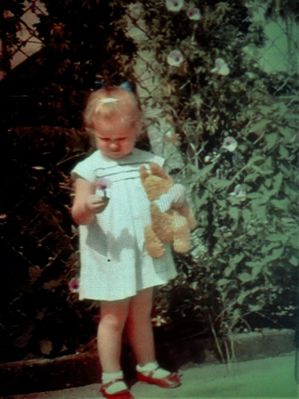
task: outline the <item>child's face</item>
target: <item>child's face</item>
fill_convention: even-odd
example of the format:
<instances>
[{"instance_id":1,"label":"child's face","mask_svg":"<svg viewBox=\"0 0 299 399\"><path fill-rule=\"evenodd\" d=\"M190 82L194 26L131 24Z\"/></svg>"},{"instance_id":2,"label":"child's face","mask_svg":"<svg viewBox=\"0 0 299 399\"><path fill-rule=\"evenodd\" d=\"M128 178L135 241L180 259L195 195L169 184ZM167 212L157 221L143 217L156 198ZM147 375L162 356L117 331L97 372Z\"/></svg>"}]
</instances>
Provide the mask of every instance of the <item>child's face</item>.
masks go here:
<instances>
[{"instance_id":1,"label":"child's face","mask_svg":"<svg viewBox=\"0 0 299 399\"><path fill-rule=\"evenodd\" d=\"M126 156L130 154L134 148L137 136L136 128L129 123L125 123L124 121L120 120L113 120L113 122L109 121L99 121L95 122L94 127L96 143L98 149L107 157L114 159L118 159Z\"/></svg>"}]
</instances>

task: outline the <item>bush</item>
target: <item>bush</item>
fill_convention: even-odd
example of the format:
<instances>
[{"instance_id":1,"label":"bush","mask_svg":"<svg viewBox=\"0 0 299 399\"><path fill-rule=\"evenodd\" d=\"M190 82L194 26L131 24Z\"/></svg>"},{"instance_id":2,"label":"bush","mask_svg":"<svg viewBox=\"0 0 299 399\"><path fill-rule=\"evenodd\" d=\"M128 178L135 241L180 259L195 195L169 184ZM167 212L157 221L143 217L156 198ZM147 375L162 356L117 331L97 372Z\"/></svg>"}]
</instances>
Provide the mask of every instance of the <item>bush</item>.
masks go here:
<instances>
[{"instance_id":1,"label":"bush","mask_svg":"<svg viewBox=\"0 0 299 399\"><path fill-rule=\"evenodd\" d=\"M71 294L69 287L70 279L76 275L78 260L78 246L76 229L71 220L69 210L71 198L71 185L69 170L85 152L89 146L88 139L75 129L65 129L44 126L36 128L15 128L1 135L2 148L8 155L5 165L10 174L2 176L3 189L2 206L5 211L1 217L2 259L1 278L2 284L1 297L0 330L1 334L0 357L1 362L41 356L51 357L74 352L84 347L95 333L97 309L88 303L79 303L75 294Z\"/></svg>"},{"instance_id":2,"label":"bush","mask_svg":"<svg viewBox=\"0 0 299 399\"><path fill-rule=\"evenodd\" d=\"M153 73L161 77L161 92L154 99L164 111L165 118L173 123L177 142L184 158L185 167L177 173L177 178L188 187L199 225L194 234L194 248L191 260L181 259L182 274L174 284L162 291L157 301L156 317L161 321L165 315L165 307L179 291L177 287L186 287L183 296L176 306L175 312L169 315L171 320L177 319L177 313L195 318L209 326L210 334L230 339L233 333L253 328L291 326L295 307L295 293L298 258L298 176L298 139L291 109L285 99L277 95L281 76L267 76L260 69L253 56L255 48L263 43L263 33L259 26L255 25L250 12L242 1L200 3L190 9L188 2L163 2L147 1L143 6L143 17L147 23L148 38L144 43L143 51L150 50L149 43L155 42L154 51L159 63ZM287 81L292 90L296 92L296 76L288 76Z\"/></svg>"}]
</instances>

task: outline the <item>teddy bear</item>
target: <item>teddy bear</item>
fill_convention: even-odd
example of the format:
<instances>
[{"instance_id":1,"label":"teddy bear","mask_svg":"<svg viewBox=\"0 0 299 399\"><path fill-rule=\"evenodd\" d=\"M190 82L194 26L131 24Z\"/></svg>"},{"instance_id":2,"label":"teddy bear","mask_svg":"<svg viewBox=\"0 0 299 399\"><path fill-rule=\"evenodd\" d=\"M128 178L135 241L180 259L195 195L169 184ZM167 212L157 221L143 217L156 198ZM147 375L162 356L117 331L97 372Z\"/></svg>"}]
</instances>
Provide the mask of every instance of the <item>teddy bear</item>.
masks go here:
<instances>
[{"instance_id":1,"label":"teddy bear","mask_svg":"<svg viewBox=\"0 0 299 399\"><path fill-rule=\"evenodd\" d=\"M160 258L165 252L164 243L171 243L175 252L181 254L187 253L191 248L191 230L196 227L196 222L193 213L184 200L184 190L183 185L175 184L172 178L156 163L151 163L148 170L145 166L141 166L140 171L141 181L150 203L151 225L145 226L145 247L149 255L154 258Z\"/></svg>"}]
</instances>

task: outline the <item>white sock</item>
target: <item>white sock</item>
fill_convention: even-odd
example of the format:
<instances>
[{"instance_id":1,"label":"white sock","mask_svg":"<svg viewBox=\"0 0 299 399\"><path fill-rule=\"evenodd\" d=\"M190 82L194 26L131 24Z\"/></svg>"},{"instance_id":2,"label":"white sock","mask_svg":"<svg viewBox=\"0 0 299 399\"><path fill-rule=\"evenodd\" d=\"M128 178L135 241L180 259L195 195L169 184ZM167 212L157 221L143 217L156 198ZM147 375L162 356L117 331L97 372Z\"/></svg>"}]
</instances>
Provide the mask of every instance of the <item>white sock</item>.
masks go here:
<instances>
[{"instance_id":1,"label":"white sock","mask_svg":"<svg viewBox=\"0 0 299 399\"><path fill-rule=\"evenodd\" d=\"M153 372L152 375L155 378L164 378L170 375L171 373L168 371L164 369L159 367L158 363L155 361L147 363L144 365L137 365L136 367L137 371L145 375L147 375Z\"/></svg>"},{"instance_id":2,"label":"white sock","mask_svg":"<svg viewBox=\"0 0 299 399\"><path fill-rule=\"evenodd\" d=\"M118 371L116 372L109 373L103 372L102 375L102 383L105 384L106 384L120 378L123 378L123 373L122 371ZM124 382L125 381L117 381L113 383L110 386L105 389L108 392L106 393L112 394L128 388Z\"/></svg>"}]
</instances>

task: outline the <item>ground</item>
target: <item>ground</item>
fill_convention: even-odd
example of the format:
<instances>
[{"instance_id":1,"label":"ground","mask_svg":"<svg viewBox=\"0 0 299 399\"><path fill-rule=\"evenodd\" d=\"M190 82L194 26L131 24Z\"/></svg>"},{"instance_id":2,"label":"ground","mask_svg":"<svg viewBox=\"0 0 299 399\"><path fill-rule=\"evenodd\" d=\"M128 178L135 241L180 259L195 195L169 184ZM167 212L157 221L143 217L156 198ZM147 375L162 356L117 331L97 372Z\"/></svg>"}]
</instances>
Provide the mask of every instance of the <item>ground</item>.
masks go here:
<instances>
[{"instance_id":1,"label":"ground","mask_svg":"<svg viewBox=\"0 0 299 399\"><path fill-rule=\"evenodd\" d=\"M191 364L186 365L182 370L183 378L183 386L172 390L167 390L140 383L135 384L132 389L135 399L156 399L169 398L194 399L247 398L256 399L279 398L291 399L297 397L297 386L295 380L295 354L293 352L287 354L255 360L233 363L229 366L222 364L209 364L205 363L201 365ZM39 393L26 395L10 396L2 399L85 399L100 398L101 396L98 392L99 383L85 386L57 391Z\"/></svg>"}]
</instances>

